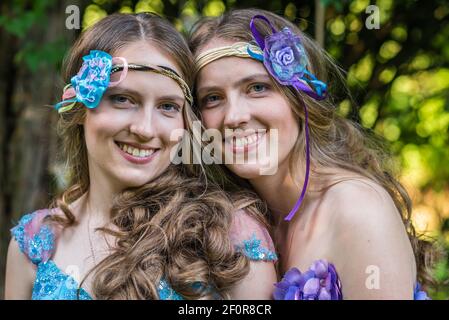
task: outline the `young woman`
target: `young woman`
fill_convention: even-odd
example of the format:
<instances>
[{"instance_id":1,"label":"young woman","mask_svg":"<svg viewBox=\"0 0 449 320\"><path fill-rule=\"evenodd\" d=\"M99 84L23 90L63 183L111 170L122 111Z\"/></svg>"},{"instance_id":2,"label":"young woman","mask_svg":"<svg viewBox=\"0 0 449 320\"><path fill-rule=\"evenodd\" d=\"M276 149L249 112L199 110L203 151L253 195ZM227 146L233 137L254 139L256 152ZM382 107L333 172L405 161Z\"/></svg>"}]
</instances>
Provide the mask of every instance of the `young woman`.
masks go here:
<instances>
[{"instance_id":1,"label":"young woman","mask_svg":"<svg viewBox=\"0 0 449 320\"><path fill-rule=\"evenodd\" d=\"M416 280L425 281L426 267L424 260L426 253L416 238L410 221L411 203L406 192L387 167L386 158L381 148L354 123L339 116L328 91L333 89L331 79L326 83L329 75L340 75L338 68L326 53L289 21L268 11L248 9L231 11L220 17L200 21L191 33L190 46L196 58L197 74L195 86L199 113L206 128L213 128L228 133L222 143L222 150L234 155L258 160L241 164L227 163L227 167L234 175L246 179L262 199L266 201L274 219L274 240L279 257L278 272L286 277L275 287L274 298L279 299L399 299L425 298L425 293L420 291ZM272 161L272 157L276 157L277 169L270 174L261 174L261 166ZM277 146L277 154L257 153L262 145ZM415 256L419 258L417 267Z\"/></svg>"},{"instance_id":2,"label":"young woman","mask_svg":"<svg viewBox=\"0 0 449 320\"><path fill-rule=\"evenodd\" d=\"M58 197L51 209L40 210L24 216L12 231L13 237L9 246L6 277L6 299L214 299L231 298L259 299L269 298L276 276L273 263L276 258L269 235L264 225L264 216L259 209L256 198L247 193L226 194L204 178L205 174L186 165L171 165L171 149L177 150L177 142L170 137L175 130L191 130L189 124L195 119L191 108L192 98L189 87L192 82L193 60L185 40L167 21L155 15L145 14L128 15L114 14L102 20L83 33L71 50L64 66L64 79L71 84L65 88L62 102L55 105L60 114L59 127L64 147L62 151L70 176L69 188Z\"/></svg>"}]
</instances>

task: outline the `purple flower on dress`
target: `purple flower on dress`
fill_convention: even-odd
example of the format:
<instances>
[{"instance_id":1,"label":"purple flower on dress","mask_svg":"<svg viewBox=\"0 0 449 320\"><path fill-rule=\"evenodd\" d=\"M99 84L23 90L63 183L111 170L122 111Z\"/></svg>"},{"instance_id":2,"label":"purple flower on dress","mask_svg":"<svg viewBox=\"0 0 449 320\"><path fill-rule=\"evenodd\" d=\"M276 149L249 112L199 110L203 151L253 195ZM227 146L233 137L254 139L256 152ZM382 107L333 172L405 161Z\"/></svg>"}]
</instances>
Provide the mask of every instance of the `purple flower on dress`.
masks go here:
<instances>
[{"instance_id":1,"label":"purple flower on dress","mask_svg":"<svg viewBox=\"0 0 449 320\"><path fill-rule=\"evenodd\" d=\"M110 75L112 67L112 56L105 52L97 50L92 50L89 55L84 56L82 66L78 74L71 78L71 82L76 94L76 100L82 103L89 108L96 108L101 100L104 93L108 87L110 79Z\"/></svg>"},{"instance_id":2,"label":"purple flower on dress","mask_svg":"<svg viewBox=\"0 0 449 320\"><path fill-rule=\"evenodd\" d=\"M275 284L276 289L273 294L274 300L342 300L343 298L341 284L334 265L329 263L325 260L316 260L307 272L302 273L296 268L291 268L284 276L281 282Z\"/></svg>"},{"instance_id":3,"label":"purple flower on dress","mask_svg":"<svg viewBox=\"0 0 449 320\"><path fill-rule=\"evenodd\" d=\"M299 36L291 32L289 28L285 27L282 31L271 34L265 39L264 64L270 74L282 84L287 85L291 85L294 80L302 78L306 69L308 62L301 40Z\"/></svg>"}]
</instances>

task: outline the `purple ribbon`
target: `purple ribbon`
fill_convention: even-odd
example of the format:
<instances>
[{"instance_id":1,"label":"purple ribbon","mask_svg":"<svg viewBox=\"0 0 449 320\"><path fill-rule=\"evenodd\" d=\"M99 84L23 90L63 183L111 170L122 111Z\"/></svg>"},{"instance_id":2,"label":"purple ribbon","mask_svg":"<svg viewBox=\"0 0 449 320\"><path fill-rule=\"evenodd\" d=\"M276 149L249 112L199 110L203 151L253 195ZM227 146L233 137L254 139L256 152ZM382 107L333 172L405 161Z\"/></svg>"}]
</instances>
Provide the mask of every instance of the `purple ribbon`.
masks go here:
<instances>
[{"instance_id":1,"label":"purple ribbon","mask_svg":"<svg viewBox=\"0 0 449 320\"><path fill-rule=\"evenodd\" d=\"M305 116L305 130L306 140L305 138L306 146L306 172L304 181L301 193L299 198L296 202L293 208L284 220L289 222L293 217L296 212L300 207L305 196L308 184L310 167L310 158L309 137L308 114L307 108L305 104L303 104ZM296 90L300 90L301 86L303 85L300 81L296 81L293 85Z\"/></svg>"},{"instance_id":2,"label":"purple ribbon","mask_svg":"<svg viewBox=\"0 0 449 320\"><path fill-rule=\"evenodd\" d=\"M304 75L308 76L299 78L298 75L287 84L292 86L297 90L303 92L317 100L321 100L325 98L326 94L326 84L316 79L317 78L306 70L304 70ZM305 114L305 118L306 152L306 172L302 190L300 195L293 208L283 220L290 221L296 212L300 207L305 196L308 184L310 167L310 154L309 137L308 114L307 108L305 104L303 104ZM250 28L254 38L261 50L265 51L265 38L260 34L255 25L255 20L260 19L267 23L270 27L273 33L277 32L269 20L265 16L257 15L251 19ZM305 85L304 81L311 84L315 88L316 92L306 84ZM272 74L275 79L282 84L284 84L276 76Z\"/></svg>"},{"instance_id":3,"label":"purple ribbon","mask_svg":"<svg viewBox=\"0 0 449 320\"><path fill-rule=\"evenodd\" d=\"M254 23L256 19L260 19L265 21L270 27L273 33L277 32L274 28L271 23L265 16L261 15L256 15L251 19L250 24L250 28L255 40L261 49L262 50L266 49L265 48L265 39L258 31Z\"/></svg>"}]
</instances>

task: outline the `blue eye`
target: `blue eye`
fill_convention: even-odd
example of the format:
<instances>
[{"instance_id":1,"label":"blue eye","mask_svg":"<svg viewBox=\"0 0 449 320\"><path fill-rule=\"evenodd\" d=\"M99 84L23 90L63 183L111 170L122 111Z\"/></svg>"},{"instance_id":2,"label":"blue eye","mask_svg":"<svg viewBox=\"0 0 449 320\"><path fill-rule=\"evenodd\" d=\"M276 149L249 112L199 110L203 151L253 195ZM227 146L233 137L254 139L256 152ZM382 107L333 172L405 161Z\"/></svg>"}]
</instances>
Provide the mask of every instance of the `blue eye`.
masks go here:
<instances>
[{"instance_id":1,"label":"blue eye","mask_svg":"<svg viewBox=\"0 0 449 320\"><path fill-rule=\"evenodd\" d=\"M160 105L160 109L163 111L168 112L179 112L181 108L176 104L170 103L164 103Z\"/></svg>"},{"instance_id":2,"label":"blue eye","mask_svg":"<svg viewBox=\"0 0 449 320\"><path fill-rule=\"evenodd\" d=\"M213 94L211 94L201 99L201 103L202 107L211 107L215 106L220 102L221 98L219 95Z\"/></svg>"},{"instance_id":3,"label":"blue eye","mask_svg":"<svg viewBox=\"0 0 449 320\"><path fill-rule=\"evenodd\" d=\"M214 102L219 100L219 96L217 95L211 95L207 97L206 100L208 102Z\"/></svg>"},{"instance_id":4,"label":"blue eye","mask_svg":"<svg viewBox=\"0 0 449 320\"><path fill-rule=\"evenodd\" d=\"M126 96L122 95L111 95L109 98L113 104L121 106L132 105L133 105L136 103Z\"/></svg>"},{"instance_id":5,"label":"blue eye","mask_svg":"<svg viewBox=\"0 0 449 320\"><path fill-rule=\"evenodd\" d=\"M261 83L256 83L258 84L254 84L250 86L250 91L252 91L258 93L265 92L267 90L267 86L266 85Z\"/></svg>"}]
</instances>

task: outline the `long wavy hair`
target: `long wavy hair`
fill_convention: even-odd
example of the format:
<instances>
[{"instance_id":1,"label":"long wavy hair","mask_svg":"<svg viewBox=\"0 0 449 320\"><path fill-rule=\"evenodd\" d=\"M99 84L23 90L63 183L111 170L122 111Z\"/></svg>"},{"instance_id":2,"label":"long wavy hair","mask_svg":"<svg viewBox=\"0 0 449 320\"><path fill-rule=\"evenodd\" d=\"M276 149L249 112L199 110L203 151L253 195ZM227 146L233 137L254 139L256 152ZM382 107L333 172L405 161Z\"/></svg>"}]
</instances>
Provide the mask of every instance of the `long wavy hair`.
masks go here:
<instances>
[{"instance_id":1,"label":"long wavy hair","mask_svg":"<svg viewBox=\"0 0 449 320\"><path fill-rule=\"evenodd\" d=\"M392 158L386 151L387 147L380 137L366 131L358 124L337 114L334 88L344 89L345 93L351 95L345 83L344 72L323 49L299 29L296 25L284 18L271 12L259 9L241 9L230 11L219 17L202 19L194 25L189 38L189 46L194 55L198 52L213 39L220 39L238 42L252 42L253 38L249 25L252 17L256 15L263 15L268 18L274 27L279 30L286 26L301 37L309 62L308 69L320 79L327 82L331 91L327 99L320 101L311 98L305 94L287 86L281 86L272 78L274 85L287 99L297 119L300 130L297 140L292 150L289 166L294 178L305 166L305 148L304 113L303 104L307 105L309 122L311 169L310 175L311 180L335 174L324 169L329 168L341 168L368 178L382 186L392 198L405 226L414 251L417 264L418 278L421 283L434 284L431 273L431 268L437 256L435 248L431 242L422 240L417 235L411 221L412 203L406 190L397 179L397 175ZM271 29L266 24L256 21L256 26L263 37L271 33ZM338 181L336 179L322 189L351 178L342 177ZM201 117L200 110L196 109L196 114Z\"/></svg>"},{"instance_id":2,"label":"long wavy hair","mask_svg":"<svg viewBox=\"0 0 449 320\"><path fill-rule=\"evenodd\" d=\"M176 292L189 299L229 297L229 290L249 272L249 261L243 254L236 251L230 241L229 234L233 212L240 208L247 208L249 213L264 224L264 208L253 193L236 189L229 196L213 183L208 183L208 176L221 177L215 180L226 179L218 166L191 166L170 164L167 170L153 181L139 187L125 190L115 197L111 211L111 218L114 229L102 228L96 229L114 236L116 240L109 255L88 273L93 275L92 286L93 296L98 299L159 299L158 286L161 280L166 280ZM68 84L72 75L77 73L82 63L82 57L92 50L103 50L113 55L117 50L136 41L148 41L162 50L175 61L188 85L193 83L193 59L186 41L167 20L153 14L142 13L138 14L113 14L103 19L84 32L72 47L63 64L63 80ZM86 114L86 108L79 104L69 111L60 114L58 129L63 149L62 153L68 174L68 187L53 202L51 207L60 209L62 213L49 216L50 221L67 228L76 224L76 218L69 206L89 190L89 174L87 149L82 124ZM187 102L183 114L186 129L191 133L191 125L196 117Z\"/></svg>"}]
</instances>

